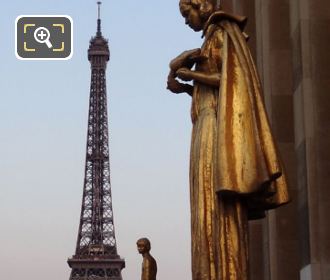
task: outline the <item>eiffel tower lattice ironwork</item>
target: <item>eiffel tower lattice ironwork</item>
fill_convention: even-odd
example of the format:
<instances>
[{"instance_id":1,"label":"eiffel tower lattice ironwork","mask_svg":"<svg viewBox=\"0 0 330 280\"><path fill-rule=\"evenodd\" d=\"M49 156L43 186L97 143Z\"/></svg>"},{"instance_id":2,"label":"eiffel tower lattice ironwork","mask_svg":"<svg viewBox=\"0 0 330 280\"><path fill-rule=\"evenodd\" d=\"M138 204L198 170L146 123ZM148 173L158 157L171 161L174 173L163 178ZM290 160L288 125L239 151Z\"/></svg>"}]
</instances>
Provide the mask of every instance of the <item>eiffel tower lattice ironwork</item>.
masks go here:
<instances>
[{"instance_id":1,"label":"eiffel tower lattice ironwork","mask_svg":"<svg viewBox=\"0 0 330 280\"><path fill-rule=\"evenodd\" d=\"M85 174L82 204L78 236L75 255L68 259L68 263L71 268L70 280L90 280L94 279L103 280L122 280L121 271L125 266L125 261L117 253L112 204L110 177L107 107L106 82L106 65L110 58L110 54L107 40L102 35L101 30L100 7L101 2L98 2L98 15L96 36L91 39L88 51L88 58L91 64L91 80L87 140Z\"/></svg>"}]
</instances>

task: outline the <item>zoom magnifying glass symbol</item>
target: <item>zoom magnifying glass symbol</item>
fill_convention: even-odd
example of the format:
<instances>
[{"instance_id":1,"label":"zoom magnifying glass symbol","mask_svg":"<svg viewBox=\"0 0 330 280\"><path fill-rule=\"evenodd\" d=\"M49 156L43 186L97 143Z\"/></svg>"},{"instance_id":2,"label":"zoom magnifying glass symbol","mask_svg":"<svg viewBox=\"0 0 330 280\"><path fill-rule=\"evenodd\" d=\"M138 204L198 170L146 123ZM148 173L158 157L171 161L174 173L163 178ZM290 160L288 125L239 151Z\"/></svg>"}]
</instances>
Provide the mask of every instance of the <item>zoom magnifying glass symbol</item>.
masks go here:
<instances>
[{"instance_id":1,"label":"zoom magnifying glass symbol","mask_svg":"<svg viewBox=\"0 0 330 280\"><path fill-rule=\"evenodd\" d=\"M38 27L34 32L34 39L39 43L45 43L49 49L53 47L49 39L50 37L50 33L48 29L44 27Z\"/></svg>"}]
</instances>

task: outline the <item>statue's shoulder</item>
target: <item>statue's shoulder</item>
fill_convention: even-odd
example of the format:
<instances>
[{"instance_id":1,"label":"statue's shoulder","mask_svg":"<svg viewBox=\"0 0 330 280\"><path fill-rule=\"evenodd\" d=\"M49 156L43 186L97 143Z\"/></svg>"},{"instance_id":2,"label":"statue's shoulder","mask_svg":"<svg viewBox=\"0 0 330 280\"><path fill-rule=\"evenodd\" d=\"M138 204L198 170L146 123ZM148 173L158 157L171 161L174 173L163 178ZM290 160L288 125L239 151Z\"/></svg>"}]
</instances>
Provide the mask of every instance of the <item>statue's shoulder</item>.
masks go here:
<instances>
[{"instance_id":1,"label":"statue's shoulder","mask_svg":"<svg viewBox=\"0 0 330 280\"><path fill-rule=\"evenodd\" d=\"M228 32L228 26L230 26L233 24L238 26L241 31L241 33L247 41L249 37L244 31L247 21L247 17L233 14L227 13L221 10L214 12L209 18L205 25L205 27L203 31L203 37L205 36L208 30L220 30L224 29ZM218 28L213 28L215 26Z\"/></svg>"},{"instance_id":2,"label":"statue's shoulder","mask_svg":"<svg viewBox=\"0 0 330 280\"><path fill-rule=\"evenodd\" d=\"M247 21L247 17L233 14L227 13L221 10L214 12L209 18L205 25L205 28L207 28L211 25L213 24L216 25L220 25L223 21L227 20L227 21L236 23L240 28L243 31L246 25Z\"/></svg>"},{"instance_id":3,"label":"statue's shoulder","mask_svg":"<svg viewBox=\"0 0 330 280\"><path fill-rule=\"evenodd\" d=\"M150 264L156 264L156 262L152 255L150 254L149 254L145 256L143 260L145 263Z\"/></svg>"}]
</instances>

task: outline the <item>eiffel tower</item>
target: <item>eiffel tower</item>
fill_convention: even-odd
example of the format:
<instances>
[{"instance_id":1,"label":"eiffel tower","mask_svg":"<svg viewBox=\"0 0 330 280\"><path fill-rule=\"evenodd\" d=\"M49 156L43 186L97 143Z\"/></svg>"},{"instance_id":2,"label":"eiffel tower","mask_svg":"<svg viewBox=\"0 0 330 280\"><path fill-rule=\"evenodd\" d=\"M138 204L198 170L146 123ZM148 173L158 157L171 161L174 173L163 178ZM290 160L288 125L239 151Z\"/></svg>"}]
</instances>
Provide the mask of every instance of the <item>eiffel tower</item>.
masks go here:
<instances>
[{"instance_id":1,"label":"eiffel tower","mask_svg":"<svg viewBox=\"0 0 330 280\"><path fill-rule=\"evenodd\" d=\"M91 80L89 106L86 155L85 173L82 204L78 235L75 254L67 260L71 269L70 280L122 280L121 271L125 266L125 261L118 255L115 235L110 178L109 146L108 141L107 99L106 90L106 66L110 56L108 41L102 36L101 29L100 8L101 2L97 2L98 6L97 33L90 41L88 52L88 59L91 64Z\"/></svg>"}]
</instances>

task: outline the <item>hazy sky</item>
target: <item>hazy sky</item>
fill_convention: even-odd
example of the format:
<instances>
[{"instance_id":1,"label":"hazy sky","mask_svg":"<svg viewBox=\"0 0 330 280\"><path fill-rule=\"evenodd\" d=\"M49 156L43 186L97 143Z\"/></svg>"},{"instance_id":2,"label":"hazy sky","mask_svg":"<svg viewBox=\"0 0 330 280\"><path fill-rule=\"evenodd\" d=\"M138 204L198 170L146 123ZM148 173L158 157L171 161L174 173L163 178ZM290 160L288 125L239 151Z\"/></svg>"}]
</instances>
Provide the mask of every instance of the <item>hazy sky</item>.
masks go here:
<instances>
[{"instance_id":1,"label":"hazy sky","mask_svg":"<svg viewBox=\"0 0 330 280\"><path fill-rule=\"evenodd\" d=\"M0 22L1 37L0 116L0 170L1 180L0 203L0 239L1 243L0 256L1 279L14 280L57 280L68 279L70 271L66 261L74 253L78 228L83 184L90 75L87 51L90 37L96 32L96 6L94 0L56 0L18 0L2 2ZM108 65L107 78L113 203L118 252L127 261L122 278L129 280L140 279L142 257L137 253L135 243L137 239L144 236L149 237L152 243L152 253L159 263L158 279L190 279L190 232L188 172L191 125L190 118L190 97L186 95L175 95L166 90L166 79L169 61L183 50L198 47L201 43L200 34L196 34L187 27L179 13L178 0L147 1L116 1L104 0L102 11L102 34L109 39L111 58ZM14 49L14 25L16 17L25 14L62 14L71 16L74 23L74 53L72 59L67 61L21 61L16 59Z\"/></svg>"}]
</instances>

